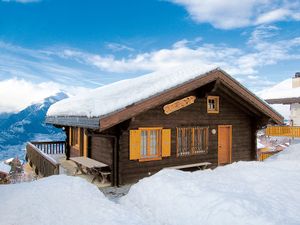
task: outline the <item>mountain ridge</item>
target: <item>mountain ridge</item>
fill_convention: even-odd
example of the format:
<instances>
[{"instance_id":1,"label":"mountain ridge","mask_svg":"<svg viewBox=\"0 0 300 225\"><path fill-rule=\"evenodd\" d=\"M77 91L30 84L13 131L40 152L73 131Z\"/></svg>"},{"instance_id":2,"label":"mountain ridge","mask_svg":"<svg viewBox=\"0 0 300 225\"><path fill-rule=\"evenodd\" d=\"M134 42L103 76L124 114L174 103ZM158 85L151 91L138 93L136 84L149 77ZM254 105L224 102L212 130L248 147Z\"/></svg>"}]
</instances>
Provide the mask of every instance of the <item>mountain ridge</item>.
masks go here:
<instances>
[{"instance_id":1,"label":"mountain ridge","mask_svg":"<svg viewBox=\"0 0 300 225\"><path fill-rule=\"evenodd\" d=\"M0 161L4 159L18 156L20 158L24 158L25 151L24 150L26 142L31 141L42 141L59 140L63 140L65 136L63 131L51 125L45 124L45 117L48 110L50 106L56 102L69 97L65 92L59 92L55 95L46 98L41 102L35 103L16 113L6 114L0 114Z\"/></svg>"}]
</instances>

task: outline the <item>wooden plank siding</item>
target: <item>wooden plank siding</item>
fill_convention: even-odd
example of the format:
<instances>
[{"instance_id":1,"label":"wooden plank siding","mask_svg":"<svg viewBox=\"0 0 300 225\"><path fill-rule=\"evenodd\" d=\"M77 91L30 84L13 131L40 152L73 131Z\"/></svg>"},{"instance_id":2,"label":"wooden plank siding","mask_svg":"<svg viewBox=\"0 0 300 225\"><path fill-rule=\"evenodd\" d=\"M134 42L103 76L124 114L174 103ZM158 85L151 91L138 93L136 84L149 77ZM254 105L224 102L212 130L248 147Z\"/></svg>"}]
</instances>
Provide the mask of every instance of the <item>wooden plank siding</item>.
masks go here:
<instances>
[{"instance_id":1,"label":"wooden plank siding","mask_svg":"<svg viewBox=\"0 0 300 225\"><path fill-rule=\"evenodd\" d=\"M112 162L113 144L113 140L110 138L100 137L95 136L91 137L91 152L90 154L91 158L104 163L110 166L111 167L112 166Z\"/></svg>"},{"instance_id":2,"label":"wooden plank siding","mask_svg":"<svg viewBox=\"0 0 300 225\"><path fill-rule=\"evenodd\" d=\"M218 135L210 133L212 129L218 130L218 125L232 125L232 161L245 160L254 160L256 155L255 148L256 144L254 139L252 123L256 123L254 118L252 118L242 110L232 104L225 98L220 95L220 112L217 114L207 114L206 97L202 95L201 99L197 98L194 104L172 113L168 115L164 114L163 109L164 104L149 110L131 119L129 124L126 125L120 135L119 140L119 184L123 184L135 182L142 178L157 172L165 167L203 162L210 162L216 167L218 163ZM130 129L137 129L140 127L150 127L148 126L168 128L171 129L171 157L167 157L157 161L139 162L136 160L129 160L129 133ZM191 126L209 126L209 140L208 153L199 155L176 157L176 127L188 127ZM177 99L198 93L193 92ZM173 102L171 101L165 104Z\"/></svg>"}]
</instances>

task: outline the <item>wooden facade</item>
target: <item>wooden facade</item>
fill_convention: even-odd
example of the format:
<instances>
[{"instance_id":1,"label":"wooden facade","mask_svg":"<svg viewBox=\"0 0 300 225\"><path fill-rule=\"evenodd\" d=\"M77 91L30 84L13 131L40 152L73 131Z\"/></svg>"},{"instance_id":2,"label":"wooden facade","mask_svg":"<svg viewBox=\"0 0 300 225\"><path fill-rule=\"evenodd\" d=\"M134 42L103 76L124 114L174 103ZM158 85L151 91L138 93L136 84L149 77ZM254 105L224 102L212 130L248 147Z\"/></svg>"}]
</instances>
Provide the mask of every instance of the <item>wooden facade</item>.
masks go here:
<instances>
[{"instance_id":1,"label":"wooden facade","mask_svg":"<svg viewBox=\"0 0 300 225\"><path fill-rule=\"evenodd\" d=\"M149 176L167 167L207 162L211 162L213 167L241 160L256 160L256 133L258 129L265 125L271 120L278 124L284 119L279 115L275 113L269 106L262 102L242 86L236 87L239 83L234 81L225 74L223 79L216 79L221 71L216 71L217 74L213 73L206 77L206 82L194 81L140 102L115 113L99 119L99 128L91 129L87 127L70 125L56 122L54 124L64 126L67 133L71 155L84 155L109 165L112 171L111 181L113 185L120 185L137 182L141 178ZM72 133L74 129L78 130L79 143L72 141ZM260 104L265 107L259 109ZM250 96L245 97L246 93Z\"/></svg>"}]
</instances>

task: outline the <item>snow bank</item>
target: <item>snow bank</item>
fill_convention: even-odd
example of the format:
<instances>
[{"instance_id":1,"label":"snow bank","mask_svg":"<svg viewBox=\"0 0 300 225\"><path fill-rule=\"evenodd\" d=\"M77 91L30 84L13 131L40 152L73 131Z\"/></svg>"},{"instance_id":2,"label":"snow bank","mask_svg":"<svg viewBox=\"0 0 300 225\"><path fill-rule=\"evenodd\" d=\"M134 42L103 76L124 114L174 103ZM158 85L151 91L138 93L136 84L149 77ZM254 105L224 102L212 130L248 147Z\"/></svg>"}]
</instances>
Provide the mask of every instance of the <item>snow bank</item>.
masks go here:
<instances>
[{"instance_id":1,"label":"snow bank","mask_svg":"<svg viewBox=\"0 0 300 225\"><path fill-rule=\"evenodd\" d=\"M226 225L239 224L243 225L294 224L300 224L300 195L299 191L300 187L300 144L291 148L287 151L276 158L265 162L239 162L212 170L208 170L191 173L174 170L164 170L149 178L145 178L131 188L130 192L121 200L121 204L135 211L149 219L148 224L161 224L168 225L185 224Z\"/></svg>"},{"instance_id":2,"label":"snow bank","mask_svg":"<svg viewBox=\"0 0 300 225\"><path fill-rule=\"evenodd\" d=\"M62 175L54 176L36 181L31 183L26 183L10 185L0 185L0 224L3 225L49 225L92 225L101 224L106 225L125 224L143 224L142 220L133 214L105 198L104 196L95 186L80 178L66 176Z\"/></svg>"},{"instance_id":3,"label":"snow bank","mask_svg":"<svg viewBox=\"0 0 300 225\"><path fill-rule=\"evenodd\" d=\"M118 203L111 202L93 185L80 178L70 177L62 175L49 177L35 182L11 185L0 185L0 224L6 225L13 224L21 225L74 224L88 225L99 224L112 225L116 224L129 225L139 224L156 225L197 225L201 224L208 225L279 225L286 224L293 225L300 224L300 144L288 148L281 153L263 162L239 162L212 170L199 171L193 173L167 169L141 181L132 187L127 196L121 198Z\"/></svg>"},{"instance_id":4,"label":"snow bank","mask_svg":"<svg viewBox=\"0 0 300 225\"><path fill-rule=\"evenodd\" d=\"M155 72L131 79L123 80L107 85L98 88L87 92L86 94L81 94L77 96L65 99L52 105L47 112L47 116L77 116L98 117L121 109L127 106L142 100L159 93L195 78L215 68L211 66L201 67L195 65L184 68L175 68L171 70Z\"/></svg>"}]
</instances>

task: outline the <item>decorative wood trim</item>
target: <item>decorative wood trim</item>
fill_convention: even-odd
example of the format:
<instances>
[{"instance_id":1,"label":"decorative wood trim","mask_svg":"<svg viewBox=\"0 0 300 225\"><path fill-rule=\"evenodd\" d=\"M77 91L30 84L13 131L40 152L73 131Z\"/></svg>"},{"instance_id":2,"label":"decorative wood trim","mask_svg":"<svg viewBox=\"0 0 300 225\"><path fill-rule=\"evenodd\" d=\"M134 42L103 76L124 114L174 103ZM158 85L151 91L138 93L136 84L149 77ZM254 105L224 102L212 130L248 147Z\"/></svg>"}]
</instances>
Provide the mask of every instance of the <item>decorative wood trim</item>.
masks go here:
<instances>
[{"instance_id":1,"label":"decorative wood trim","mask_svg":"<svg viewBox=\"0 0 300 225\"><path fill-rule=\"evenodd\" d=\"M164 106L163 109L164 109L164 113L168 115L169 114L176 111L188 106L194 103L196 99L196 96L191 96L184 98L173 102Z\"/></svg>"}]
</instances>

